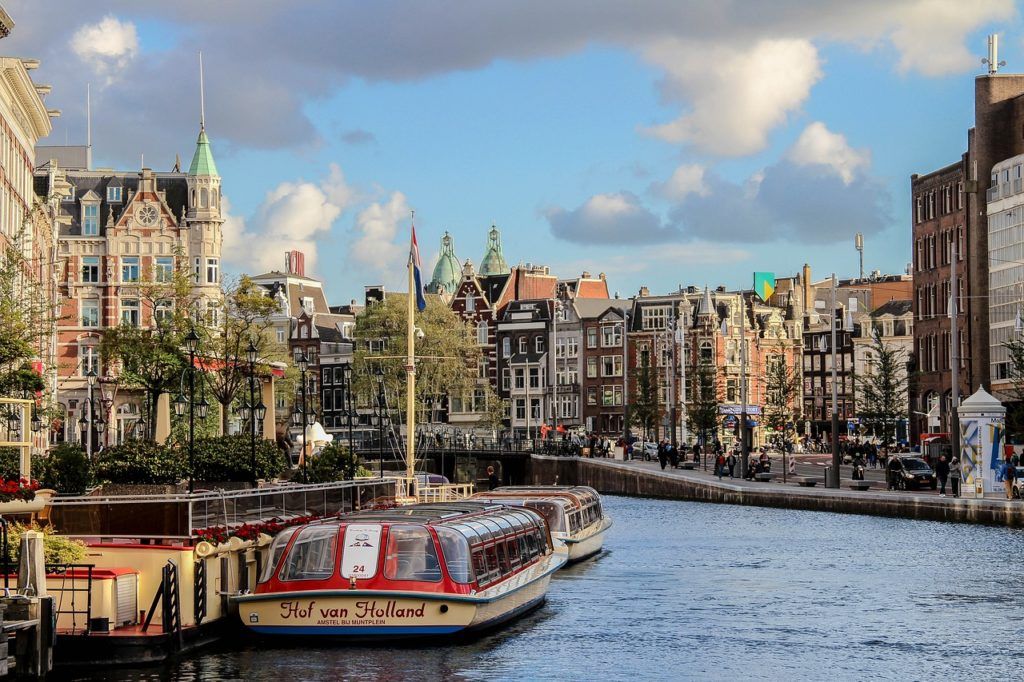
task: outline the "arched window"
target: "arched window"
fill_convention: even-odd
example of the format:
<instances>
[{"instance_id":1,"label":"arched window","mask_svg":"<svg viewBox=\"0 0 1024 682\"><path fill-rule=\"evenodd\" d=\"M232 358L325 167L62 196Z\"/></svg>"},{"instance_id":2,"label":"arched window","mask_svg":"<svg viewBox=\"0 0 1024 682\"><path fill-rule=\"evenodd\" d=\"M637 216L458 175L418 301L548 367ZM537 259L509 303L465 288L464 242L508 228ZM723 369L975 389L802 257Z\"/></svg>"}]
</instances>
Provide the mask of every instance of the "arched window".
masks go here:
<instances>
[{"instance_id":1,"label":"arched window","mask_svg":"<svg viewBox=\"0 0 1024 682\"><path fill-rule=\"evenodd\" d=\"M205 208L208 206L209 196L208 191L205 187L200 190L200 207Z\"/></svg>"},{"instance_id":2,"label":"arched window","mask_svg":"<svg viewBox=\"0 0 1024 682\"><path fill-rule=\"evenodd\" d=\"M191 192L191 204L194 208L196 205L196 192L194 188L193 188Z\"/></svg>"},{"instance_id":3,"label":"arched window","mask_svg":"<svg viewBox=\"0 0 1024 682\"><path fill-rule=\"evenodd\" d=\"M706 340L700 342L700 361L703 363L713 363L713 346L711 342Z\"/></svg>"},{"instance_id":4,"label":"arched window","mask_svg":"<svg viewBox=\"0 0 1024 682\"><path fill-rule=\"evenodd\" d=\"M214 188L211 191L211 208L219 210L219 193L218 189Z\"/></svg>"}]
</instances>

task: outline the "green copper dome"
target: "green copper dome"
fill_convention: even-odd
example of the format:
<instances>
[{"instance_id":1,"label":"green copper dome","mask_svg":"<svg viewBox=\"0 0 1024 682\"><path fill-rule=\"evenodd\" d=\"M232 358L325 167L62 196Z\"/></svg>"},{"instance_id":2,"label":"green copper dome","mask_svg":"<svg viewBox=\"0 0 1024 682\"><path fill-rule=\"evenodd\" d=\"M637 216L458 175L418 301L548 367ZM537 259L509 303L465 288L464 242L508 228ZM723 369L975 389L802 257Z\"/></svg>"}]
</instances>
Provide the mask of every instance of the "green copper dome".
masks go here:
<instances>
[{"instance_id":1,"label":"green copper dome","mask_svg":"<svg viewBox=\"0 0 1024 682\"><path fill-rule=\"evenodd\" d=\"M218 176L217 170L212 153L210 143L203 127L201 128L197 142L196 148L189 171L189 175L194 176Z\"/></svg>"},{"instance_id":2,"label":"green copper dome","mask_svg":"<svg viewBox=\"0 0 1024 682\"><path fill-rule=\"evenodd\" d=\"M440 293L443 288L444 293L453 294L460 280L462 267L454 252L453 239L446 230L441 241L441 251L433 271L432 279L426 288L429 293Z\"/></svg>"},{"instance_id":3,"label":"green copper dome","mask_svg":"<svg viewBox=\"0 0 1024 682\"><path fill-rule=\"evenodd\" d=\"M491 275L501 275L510 273L510 269L503 256L500 241L500 234L495 225L492 225L488 238L487 248L480 267L480 275L486 276Z\"/></svg>"}]
</instances>

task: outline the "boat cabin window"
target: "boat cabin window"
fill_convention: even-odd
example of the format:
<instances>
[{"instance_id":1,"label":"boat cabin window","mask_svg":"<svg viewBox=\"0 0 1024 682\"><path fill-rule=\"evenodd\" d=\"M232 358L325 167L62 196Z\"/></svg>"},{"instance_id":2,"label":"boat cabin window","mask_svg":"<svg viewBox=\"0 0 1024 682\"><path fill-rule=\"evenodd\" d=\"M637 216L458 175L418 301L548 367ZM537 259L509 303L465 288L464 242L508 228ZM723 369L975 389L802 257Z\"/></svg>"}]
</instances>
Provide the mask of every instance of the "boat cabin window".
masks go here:
<instances>
[{"instance_id":1,"label":"boat cabin window","mask_svg":"<svg viewBox=\"0 0 1024 682\"><path fill-rule=\"evenodd\" d=\"M552 532L566 532L564 517L565 515L560 504L547 500L539 500L526 503L527 507L535 510L543 516L547 521Z\"/></svg>"},{"instance_id":2,"label":"boat cabin window","mask_svg":"<svg viewBox=\"0 0 1024 682\"><path fill-rule=\"evenodd\" d=\"M385 561L385 577L394 580L406 580L436 582L441 580L441 571L433 540L428 530L421 526L392 526L389 532L388 546Z\"/></svg>"},{"instance_id":3,"label":"boat cabin window","mask_svg":"<svg viewBox=\"0 0 1024 682\"><path fill-rule=\"evenodd\" d=\"M471 583L473 579L473 573L470 561L470 547L466 537L454 529L442 526L438 526L435 528L447 569L452 580L459 583Z\"/></svg>"},{"instance_id":4,"label":"boat cabin window","mask_svg":"<svg viewBox=\"0 0 1024 682\"><path fill-rule=\"evenodd\" d=\"M280 563L280 560L286 549L289 541L298 529L294 527L282 531L274 538L269 551L268 558L259 581L261 583L268 581L275 573Z\"/></svg>"},{"instance_id":5,"label":"boat cabin window","mask_svg":"<svg viewBox=\"0 0 1024 682\"><path fill-rule=\"evenodd\" d=\"M338 530L336 525L303 527L286 556L280 575L281 581L314 580L324 580L334 575Z\"/></svg>"}]
</instances>

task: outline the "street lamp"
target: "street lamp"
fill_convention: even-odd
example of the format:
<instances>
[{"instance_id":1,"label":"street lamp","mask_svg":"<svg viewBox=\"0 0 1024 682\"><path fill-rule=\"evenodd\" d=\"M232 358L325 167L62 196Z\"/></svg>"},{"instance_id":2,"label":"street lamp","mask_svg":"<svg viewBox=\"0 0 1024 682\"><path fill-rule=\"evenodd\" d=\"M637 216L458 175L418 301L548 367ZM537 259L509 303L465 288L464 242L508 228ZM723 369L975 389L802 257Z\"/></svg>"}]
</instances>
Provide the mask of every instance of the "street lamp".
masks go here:
<instances>
[{"instance_id":1,"label":"street lamp","mask_svg":"<svg viewBox=\"0 0 1024 682\"><path fill-rule=\"evenodd\" d=\"M258 349L251 337L246 352L249 369L248 383L249 387L249 402L244 404L240 411L243 420L248 422L249 429L251 454L250 463L250 471L253 485L257 486L256 467L256 434L255 421L259 410L255 398L255 387L256 383L255 372L255 365L258 355ZM265 405L262 411L265 415ZM259 416L260 422L263 416Z\"/></svg>"},{"instance_id":2,"label":"street lamp","mask_svg":"<svg viewBox=\"0 0 1024 682\"><path fill-rule=\"evenodd\" d=\"M87 456L91 459L93 450L92 433L92 427L95 416L95 407L93 398L93 394L96 378L96 373L94 369L90 368L86 374L87 380L87 417L84 413L83 416L86 420L86 429L83 433L86 443L86 450Z\"/></svg>"},{"instance_id":3,"label":"street lamp","mask_svg":"<svg viewBox=\"0 0 1024 682\"><path fill-rule=\"evenodd\" d=\"M296 360L296 365L300 371L301 381L301 413L297 409L293 419L293 423L302 427L303 440L302 445L301 463L303 482L308 482L306 457L308 452L308 441L309 428L312 424L311 417L315 420L315 414L311 414L308 409L307 386L306 372L309 366L309 360L304 349Z\"/></svg>"},{"instance_id":4,"label":"street lamp","mask_svg":"<svg viewBox=\"0 0 1024 682\"><path fill-rule=\"evenodd\" d=\"M388 421L386 398L384 380L384 372L382 367L378 365L375 371L375 375L378 383L378 389L375 416L379 431L378 438L379 462L379 476L383 479L384 433L384 428Z\"/></svg>"},{"instance_id":5,"label":"street lamp","mask_svg":"<svg viewBox=\"0 0 1024 682\"><path fill-rule=\"evenodd\" d=\"M195 398L195 361L199 348L199 338L193 327L184 339L184 344L189 356L189 363L187 369L189 380L188 412L189 416L189 469L188 488L190 494L194 492L195 455L194 451L195 429L195 419L197 412L200 419L205 419L210 404L206 401L204 388L201 402L197 404ZM180 416L184 413L185 399L182 392L175 401L175 412Z\"/></svg>"},{"instance_id":6,"label":"street lamp","mask_svg":"<svg viewBox=\"0 0 1024 682\"><path fill-rule=\"evenodd\" d=\"M343 381L343 388L345 392L345 401L344 405L348 430L349 454L354 457L353 434L353 426L358 414L353 408L351 385L351 378L352 368L351 363L341 365Z\"/></svg>"}]
</instances>

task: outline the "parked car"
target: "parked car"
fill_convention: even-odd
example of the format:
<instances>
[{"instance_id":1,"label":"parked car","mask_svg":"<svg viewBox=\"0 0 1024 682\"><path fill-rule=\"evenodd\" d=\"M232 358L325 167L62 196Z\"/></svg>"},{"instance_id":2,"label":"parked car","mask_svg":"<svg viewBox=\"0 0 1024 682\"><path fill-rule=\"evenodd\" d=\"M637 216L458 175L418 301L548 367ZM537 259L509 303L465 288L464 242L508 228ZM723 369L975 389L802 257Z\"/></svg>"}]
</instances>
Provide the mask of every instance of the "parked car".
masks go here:
<instances>
[{"instance_id":1,"label":"parked car","mask_svg":"<svg viewBox=\"0 0 1024 682\"><path fill-rule=\"evenodd\" d=\"M1024 466L1015 466L1016 476L1012 490L1012 496L1016 499L1021 499L1024 495L1024 470Z\"/></svg>"},{"instance_id":2,"label":"parked car","mask_svg":"<svg viewBox=\"0 0 1024 682\"><path fill-rule=\"evenodd\" d=\"M633 444L632 459L642 459L645 461L657 460L657 443L652 441L646 442L637 440Z\"/></svg>"},{"instance_id":3,"label":"parked car","mask_svg":"<svg viewBox=\"0 0 1024 682\"><path fill-rule=\"evenodd\" d=\"M891 474L896 477L896 487L901 490L914 489L919 489L927 487L933 490L937 489L937 480L931 467L923 459L916 457L898 457L896 463Z\"/></svg>"}]
</instances>

